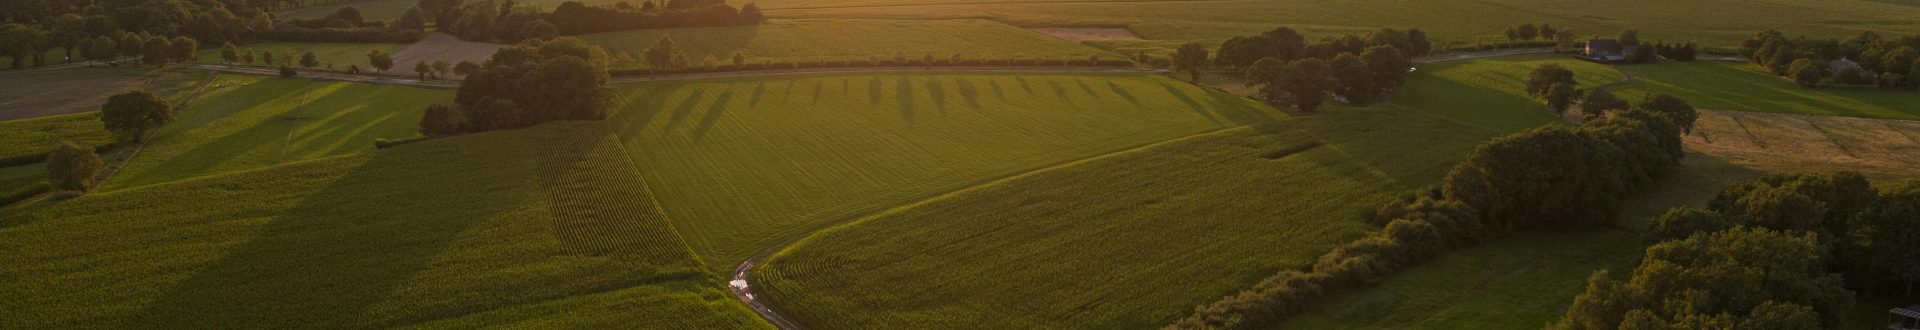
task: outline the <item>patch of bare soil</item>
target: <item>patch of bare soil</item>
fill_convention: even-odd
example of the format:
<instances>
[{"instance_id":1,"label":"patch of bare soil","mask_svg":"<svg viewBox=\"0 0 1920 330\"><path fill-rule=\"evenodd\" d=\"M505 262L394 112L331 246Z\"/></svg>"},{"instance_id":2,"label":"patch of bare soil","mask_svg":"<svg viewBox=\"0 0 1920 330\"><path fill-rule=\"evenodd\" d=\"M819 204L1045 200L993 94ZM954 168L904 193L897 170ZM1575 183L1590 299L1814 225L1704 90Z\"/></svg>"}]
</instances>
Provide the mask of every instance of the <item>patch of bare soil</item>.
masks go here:
<instances>
[{"instance_id":1,"label":"patch of bare soil","mask_svg":"<svg viewBox=\"0 0 1920 330\"><path fill-rule=\"evenodd\" d=\"M1109 40L1136 40L1140 38L1127 28L1074 28L1056 27L1054 28L1029 28L1030 30L1051 36L1067 40L1076 41Z\"/></svg>"},{"instance_id":2,"label":"patch of bare soil","mask_svg":"<svg viewBox=\"0 0 1920 330\"><path fill-rule=\"evenodd\" d=\"M1920 121L1728 111L1701 110L1691 135L1683 137L1687 149L1725 159L1733 163L1769 172L1796 172L1852 170L1876 176L1920 177Z\"/></svg>"},{"instance_id":3,"label":"patch of bare soil","mask_svg":"<svg viewBox=\"0 0 1920 330\"><path fill-rule=\"evenodd\" d=\"M464 41L452 35L437 32L426 35L419 41L397 51L393 56L395 66L384 74L403 76L415 76L414 68L418 62L441 60L452 64L456 64L461 61L470 61L477 64L484 61L504 45L499 44Z\"/></svg>"},{"instance_id":4,"label":"patch of bare soil","mask_svg":"<svg viewBox=\"0 0 1920 330\"><path fill-rule=\"evenodd\" d=\"M142 86L145 81L151 78L147 70L128 68L76 68L0 73L0 99L0 121L97 110L111 95Z\"/></svg>"}]
</instances>

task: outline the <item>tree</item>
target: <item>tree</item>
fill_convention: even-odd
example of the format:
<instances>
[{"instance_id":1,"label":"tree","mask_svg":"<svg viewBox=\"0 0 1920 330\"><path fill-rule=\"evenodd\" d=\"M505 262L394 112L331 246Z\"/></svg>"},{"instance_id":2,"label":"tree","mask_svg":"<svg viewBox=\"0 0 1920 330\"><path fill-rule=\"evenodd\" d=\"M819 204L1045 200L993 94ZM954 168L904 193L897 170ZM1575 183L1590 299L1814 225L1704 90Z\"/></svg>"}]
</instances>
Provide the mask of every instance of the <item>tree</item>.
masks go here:
<instances>
[{"instance_id":1,"label":"tree","mask_svg":"<svg viewBox=\"0 0 1920 330\"><path fill-rule=\"evenodd\" d=\"M276 61L274 53L269 50L267 51L262 51L261 53L263 64L270 66L274 65Z\"/></svg>"},{"instance_id":2,"label":"tree","mask_svg":"<svg viewBox=\"0 0 1920 330\"><path fill-rule=\"evenodd\" d=\"M384 72L390 69L394 66L394 61L389 53L387 53L379 49L371 49L367 55L369 59L369 64L380 71Z\"/></svg>"},{"instance_id":3,"label":"tree","mask_svg":"<svg viewBox=\"0 0 1920 330\"><path fill-rule=\"evenodd\" d=\"M48 36L50 44L65 48L65 62L72 61L76 51L80 48L89 46L92 40L87 35L85 18L77 14L68 13L53 19Z\"/></svg>"},{"instance_id":4,"label":"tree","mask_svg":"<svg viewBox=\"0 0 1920 330\"><path fill-rule=\"evenodd\" d=\"M117 39L117 49L121 52L120 56L140 56L144 54L142 50L146 39L136 34L123 32Z\"/></svg>"},{"instance_id":5,"label":"tree","mask_svg":"<svg viewBox=\"0 0 1920 330\"><path fill-rule=\"evenodd\" d=\"M364 19L361 13L353 6L345 6L336 10L330 17L338 19L349 24L349 27L356 27L360 26L364 23Z\"/></svg>"},{"instance_id":6,"label":"tree","mask_svg":"<svg viewBox=\"0 0 1920 330\"><path fill-rule=\"evenodd\" d=\"M301 55L299 63L302 67L310 69L319 65L320 64L315 53L311 51L308 51Z\"/></svg>"},{"instance_id":7,"label":"tree","mask_svg":"<svg viewBox=\"0 0 1920 330\"><path fill-rule=\"evenodd\" d=\"M1422 30L1414 28L1407 31L1410 47L1408 56L1412 57L1425 56L1431 52L1432 46L1432 42Z\"/></svg>"},{"instance_id":8,"label":"tree","mask_svg":"<svg viewBox=\"0 0 1920 330\"><path fill-rule=\"evenodd\" d=\"M1283 89L1285 85L1282 79L1286 62L1277 58L1269 57L1257 61L1246 70L1245 86L1258 87L1258 94L1263 101L1270 103L1277 102L1285 92Z\"/></svg>"},{"instance_id":9,"label":"tree","mask_svg":"<svg viewBox=\"0 0 1920 330\"><path fill-rule=\"evenodd\" d=\"M182 36L173 38L170 42L172 47L170 57L172 61L190 63L197 60L197 51L199 47L199 42L194 39Z\"/></svg>"},{"instance_id":10,"label":"tree","mask_svg":"<svg viewBox=\"0 0 1920 330\"><path fill-rule=\"evenodd\" d=\"M1173 67L1177 70L1186 72L1190 77L1190 82L1197 84L1204 69L1208 63L1208 52L1206 47L1198 43L1187 43L1178 48L1175 53L1173 59Z\"/></svg>"},{"instance_id":11,"label":"tree","mask_svg":"<svg viewBox=\"0 0 1920 330\"><path fill-rule=\"evenodd\" d=\"M118 44L111 38L105 36L101 36L93 39L90 46L83 52L83 56L87 58L91 61L110 59L119 55Z\"/></svg>"},{"instance_id":12,"label":"tree","mask_svg":"<svg viewBox=\"0 0 1920 330\"><path fill-rule=\"evenodd\" d=\"M48 154L45 164L49 180L52 184L54 189L64 191L86 192L93 188L95 176L102 165L102 161L92 148L83 147L72 142L63 140L57 143Z\"/></svg>"},{"instance_id":13,"label":"tree","mask_svg":"<svg viewBox=\"0 0 1920 330\"><path fill-rule=\"evenodd\" d=\"M1571 30L1559 30L1553 37L1555 41L1555 52L1563 51L1566 48L1574 46L1576 37Z\"/></svg>"},{"instance_id":14,"label":"tree","mask_svg":"<svg viewBox=\"0 0 1920 330\"><path fill-rule=\"evenodd\" d=\"M1880 278L1892 285L1882 286L1904 290L1904 298L1911 299L1915 294L1915 286L1920 283L1920 227L1913 223L1913 219L1920 219L1920 181L1910 180L1882 193L1877 204L1873 210L1861 216L1871 228L1872 253L1870 257L1872 278Z\"/></svg>"},{"instance_id":15,"label":"tree","mask_svg":"<svg viewBox=\"0 0 1920 330\"><path fill-rule=\"evenodd\" d=\"M537 19L526 22L521 28L518 35L523 39L550 39L559 35L559 31L557 27L543 19Z\"/></svg>"},{"instance_id":16,"label":"tree","mask_svg":"<svg viewBox=\"0 0 1920 330\"><path fill-rule=\"evenodd\" d=\"M741 7L738 16L743 24L756 25L764 22L765 18L760 8L755 3L747 3Z\"/></svg>"},{"instance_id":17,"label":"tree","mask_svg":"<svg viewBox=\"0 0 1920 330\"><path fill-rule=\"evenodd\" d=\"M1816 65L1812 65L1808 59L1799 59L1793 62L1790 74L1793 78L1796 84L1804 88L1816 87L1820 83L1823 76L1821 69Z\"/></svg>"},{"instance_id":18,"label":"tree","mask_svg":"<svg viewBox=\"0 0 1920 330\"><path fill-rule=\"evenodd\" d=\"M41 56L50 41L50 33L26 25L14 23L0 25L0 50L14 58L12 65L16 68L24 67L27 60Z\"/></svg>"},{"instance_id":19,"label":"tree","mask_svg":"<svg viewBox=\"0 0 1920 330\"><path fill-rule=\"evenodd\" d=\"M1223 42L1214 55L1214 65L1225 67L1243 68L1262 58L1283 56L1280 43L1265 35L1257 35L1253 36L1245 36L1233 37Z\"/></svg>"},{"instance_id":20,"label":"tree","mask_svg":"<svg viewBox=\"0 0 1920 330\"><path fill-rule=\"evenodd\" d=\"M1638 35L1638 31L1634 29L1627 29L1620 32L1617 37L1618 42L1625 46L1636 47L1641 45Z\"/></svg>"},{"instance_id":21,"label":"tree","mask_svg":"<svg viewBox=\"0 0 1920 330\"><path fill-rule=\"evenodd\" d=\"M425 14L418 5L408 8L404 14L396 21L395 25L408 29L423 29L426 24L426 18Z\"/></svg>"},{"instance_id":22,"label":"tree","mask_svg":"<svg viewBox=\"0 0 1920 330\"><path fill-rule=\"evenodd\" d=\"M435 104L427 107L420 123L420 133L430 136L447 136L461 133L467 124L467 120L462 113L445 104Z\"/></svg>"},{"instance_id":23,"label":"tree","mask_svg":"<svg viewBox=\"0 0 1920 330\"><path fill-rule=\"evenodd\" d=\"M1539 36L1540 31L1536 26L1531 23L1526 23L1521 25L1517 29L1517 36L1522 40L1532 40Z\"/></svg>"},{"instance_id":24,"label":"tree","mask_svg":"<svg viewBox=\"0 0 1920 330\"><path fill-rule=\"evenodd\" d=\"M153 37L147 39L142 46L142 60L145 64L163 67L170 62L173 54L173 46L169 40L163 37Z\"/></svg>"},{"instance_id":25,"label":"tree","mask_svg":"<svg viewBox=\"0 0 1920 330\"><path fill-rule=\"evenodd\" d=\"M1288 93L1296 108L1302 111L1309 112L1317 111L1326 98L1326 94L1333 84L1332 69L1326 62L1318 59L1305 59L1288 63L1283 71L1283 77Z\"/></svg>"},{"instance_id":26,"label":"tree","mask_svg":"<svg viewBox=\"0 0 1920 330\"><path fill-rule=\"evenodd\" d=\"M230 42L227 42L222 45L221 58L224 60L230 65L236 62L240 59L239 50L236 45Z\"/></svg>"},{"instance_id":27,"label":"tree","mask_svg":"<svg viewBox=\"0 0 1920 330\"><path fill-rule=\"evenodd\" d=\"M1642 110L1666 116L1672 122L1682 128L1683 132L1690 134L1690 131L1698 117L1697 110L1681 98L1661 93L1654 93L1645 96L1633 105L1633 109Z\"/></svg>"},{"instance_id":28,"label":"tree","mask_svg":"<svg viewBox=\"0 0 1920 330\"><path fill-rule=\"evenodd\" d=\"M1541 38L1546 39L1552 39L1557 38L1559 31L1554 28L1548 23L1541 23L1538 27L1538 34Z\"/></svg>"},{"instance_id":29,"label":"tree","mask_svg":"<svg viewBox=\"0 0 1920 330\"><path fill-rule=\"evenodd\" d=\"M1852 306L1853 294L1844 287L1840 276L1826 272L1824 251L1812 234L1801 235L1759 228L1735 228L1656 244L1646 249L1645 257L1627 282L1612 281L1601 271L1590 277L1588 290L1578 296L1560 321L1549 327L1555 329L1625 329L1633 325L1652 325L1658 328L1802 329L1839 328ZM1715 323L1719 326L1706 326L1702 322Z\"/></svg>"},{"instance_id":30,"label":"tree","mask_svg":"<svg viewBox=\"0 0 1920 330\"><path fill-rule=\"evenodd\" d=\"M670 69L675 67L674 62L674 55L678 52L674 47L674 42L670 35L664 34L660 38L656 40L652 46L643 52L644 60L648 66L657 69Z\"/></svg>"},{"instance_id":31,"label":"tree","mask_svg":"<svg viewBox=\"0 0 1920 330\"><path fill-rule=\"evenodd\" d=\"M1546 63L1538 66L1528 74L1525 84L1525 90L1529 96L1542 96L1554 85L1563 83L1571 85L1577 85L1573 72L1565 67L1555 63Z\"/></svg>"},{"instance_id":32,"label":"tree","mask_svg":"<svg viewBox=\"0 0 1920 330\"><path fill-rule=\"evenodd\" d=\"M144 143L150 131L172 121L172 107L157 96L144 90L135 90L110 97L102 107L102 119L105 129L116 134L118 142Z\"/></svg>"},{"instance_id":33,"label":"tree","mask_svg":"<svg viewBox=\"0 0 1920 330\"><path fill-rule=\"evenodd\" d=\"M470 61L462 60L453 66L453 72L459 75L464 76L471 74L479 69L478 65Z\"/></svg>"},{"instance_id":34,"label":"tree","mask_svg":"<svg viewBox=\"0 0 1920 330\"><path fill-rule=\"evenodd\" d=\"M1385 89L1394 89L1402 84L1413 65L1411 59L1400 48L1385 46L1373 46L1360 53L1361 59L1365 61L1369 69L1374 75L1374 83Z\"/></svg>"},{"instance_id":35,"label":"tree","mask_svg":"<svg viewBox=\"0 0 1920 330\"><path fill-rule=\"evenodd\" d=\"M1330 64L1336 85L1332 90L1346 99L1349 103L1358 104L1367 104L1371 102L1372 98L1380 92L1380 88L1375 82L1375 75L1365 63L1359 57L1349 53L1337 56Z\"/></svg>"},{"instance_id":36,"label":"tree","mask_svg":"<svg viewBox=\"0 0 1920 330\"><path fill-rule=\"evenodd\" d=\"M443 60L434 60L431 65L433 70L435 73L435 77L439 77L446 74L450 72L453 65Z\"/></svg>"},{"instance_id":37,"label":"tree","mask_svg":"<svg viewBox=\"0 0 1920 330\"><path fill-rule=\"evenodd\" d=\"M1622 110L1626 110L1629 106L1627 102L1620 99L1611 92L1603 88L1595 88L1587 91L1581 98L1579 105L1583 114L1590 120L1604 115L1606 111Z\"/></svg>"},{"instance_id":38,"label":"tree","mask_svg":"<svg viewBox=\"0 0 1920 330\"><path fill-rule=\"evenodd\" d=\"M255 62L256 58L255 53L251 50L244 50L240 55L240 60L241 62L249 65Z\"/></svg>"},{"instance_id":39,"label":"tree","mask_svg":"<svg viewBox=\"0 0 1920 330\"><path fill-rule=\"evenodd\" d=\"M416 72L420 80L425 80L429 77L427 75L433 71L429 63L425 61L421 61L416 63L416 65L413 70Z\"/></svg>"},{"instance_id":40,"label":"tree","mask_svg":"<svg viewBox=\"0 0 1920 330\"><path fill-rule=\"evenodd\" d=\"M283 77L289 77L287 78L295 77L299 72L284 64L278 68L278 73Z\"/></svg>"},{"instance_id":41,"label":"tree","mask_svg":"<svg viewBox=\"0 0 1920 330\"><path fill-rule=\"evenodd\" d=\"M1550 86L1545 93L1541 96L1544 100L1549 108L1557 114L1564 114L1579 97L1581 92L1574 84L1563 82L1558 82Z\"/></svg>"}]
</instances>

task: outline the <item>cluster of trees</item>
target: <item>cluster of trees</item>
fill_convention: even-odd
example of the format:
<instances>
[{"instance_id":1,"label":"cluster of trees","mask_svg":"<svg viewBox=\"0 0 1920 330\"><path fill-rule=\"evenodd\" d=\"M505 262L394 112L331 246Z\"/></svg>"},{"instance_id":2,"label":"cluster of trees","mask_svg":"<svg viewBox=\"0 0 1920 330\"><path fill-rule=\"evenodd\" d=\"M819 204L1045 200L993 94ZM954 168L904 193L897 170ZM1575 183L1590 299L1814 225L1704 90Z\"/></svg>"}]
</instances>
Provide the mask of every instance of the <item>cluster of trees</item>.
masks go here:
<instances>
[{"instance_id":1,"label":"cluster of trees","mask_svg":"<svg viewBox=\"0 0 1920 330\"><path fill-rule=\"evenodd\" d=\"M576 1L564 2L549 15L548 19L556 24L562 34L576 34L653 28L715 26L756 25L764 21L765 17L757 5L749 3L736 10L721 0L671 0L658 7L651 1L638 8L621 4L599 6L588 6Z\"/></svg>"},{"instance_id":2,"label":"cluster of trees","mask_svg":"<svg viewBox=\"0 0 1920 330\"><path fill-rule=\"evenodd\" d=\"M117 143L144 143L150 132L172 121L172 106L153 94L142 89L112 96L101 108L101 118L104 128L115 135ZM51 188L58 192L57 196L77 196L91 190L94 186L97 173L102 167L102 161L96 152L96 148L78 145L70 141L60 141L43 158ZM0 198L2 204L26 198L43 190L25 191Z\"/></svg>"},{"instance_id":3,"label":"cluster of trees","mask_svg":"<svg viewBox=\"0 0 1920 330\"><path fill-rule=\"evenodd\" d=\"M1750 62L1778 75L1786 77L1805 87L1811 87L1827 84L1856 85L1873 85L1885 89L1920 90L1920 34L1889 39L1869 30L1846 40L1832 39L1811 39L1803 36L1789 39L1779 31L1769 30L1757 34L1741 44L1737 54L1748 58ZM1858 66L1834 66L1830 64L1842 60L1853 62Z\"/></svg>"},{"instance_id":4,"label":"cluster of trees","mask_svg":"<svg viewBox=\"0 0 1920 330\"><path fill-rule=\"evenodd\" d=\"M421 132L430 136L442 136L482 131L525 127L554 120L596 120L606 118L611 96L605 51L574 38L562 37L549 40L529 40L500 50L466 76L457 91L454 105L430 105L421 121Z\"/></svg>"},{"instance_id":5,"label":"cluster of trees","mask_svg":"<svg viewBox=\"0 0 1920 330\"><path fill-rule=\"evenodd\" d=\"M294 26L311 29L336 28L383 27L387 25L381 21L366 21L360 12L354 6L343 6L327 16L314 19L291 19L286 23Z\"/></svg>"},{"instance_id":6,"label":"cluster of trees","mask_svg":"<svg viewBox=\"0 0 1920 330\"><path fill-rule=\"evenodd\" d=\"M220 43L244 40L273 29L272 16L255 2L229 0L181 1L103 0L96 1L0 1L0 10L9 22L0 34L0 46L9 54L21 59L33 59L36 64L48 64L43 54L50 49L65 48L67 59L78 59L84 47L97 46L101 37L119 41L128 33L169 38L182 37L207 43ZM126 49L127 44L115 44L120 49Z\"/></svg>"},{"instance_id":7,"label":"cluster of trees","mask_svg":"<svg viewBox=\"0 0 1920 330\"><path fill-rule=\"evenodd\" d=\"M94 148L84 147L69 141L60 141L48 153L45 164L49 181L55 190L71 192L77 194L89 191L94 187L97 174L103 163L99 156L95 152Z\"/></svg>"},{"instance_id":8,"label":"cluster of trees","mask_svg":"<svg viewBox=\"0 0 1920 330\"><path fill-rule=\"evenodd\" d=\"M1541 40L1572 40L1574 34L1569 30L1564 30L1556 29L1548 23L1541 23L1537 25L1532 23L1527 23L1516 26L1512 26L1505 29L1505 37L1510 41L1514 41L1518 42L1522 41L1529 42L1537 39Z\"/></svg>"},{"instance_id":9,"label":"cluster of trees","mask_svg":"<svg viewBox=\"0 0 1920 330\"><path fill-rule=\"evenodd\" d=\"M1844 172L1828 174L1793 174L1772 176L1731 184L1711 201L1706 209L1688 207L1674 208L1658 219L1646 235L1654 244L1628 282L1613 281L1603 270L1590 278L1588 291L1578 296L1556 328L1571 329L1621 328L1720 328L1829 329L1843 327L1855 294L1849 288L1893 298L1913 298L1913 286L1920 281L1920 227L1913 222L1920 217L1920 181L1909 181L1882 193L1858 173Z\"/></svg>"},{"instance_id":10,"label":"cluster of trees","mask_svg":"<svg viewBox=\"0 0 1920 330\"><path fill-rule=\"evenodd\" d=\"M1652 52L1660 58L1664 58L1676 61L1686 62L1690 62L1697 59L1698 48L1696 44L1692 42L1678 43L1670 44L1663 42L1655 42L1642 48L1650 48Z\"/></svg>"},{"instance_id":11,"label":"cluster of trees","mask_svg":"<svg viewBox=\"0 0 1920 330\"><path fill-rule=\"evenodd\" d=\"M1292 28L1280 27L1258 35L1235 37L1226 41L1210 56L1206 47L1197 43L1186 44L1176 50L1171 62L1175 69L1186 72L1195 83L1208 66L1239 69L1244 72L1247 86L1258 88L1260 97L1268 102L1290 104L1303 111L1315 111L1331 95L1336 95L1350 103L1365 104L1398 88L1412 66L1411 57L1423 55L1431 51L1432 43L1420 29L1401 30L1384 28L1365 35L1348 35L1324 38L1310 43Z\"/></svg>"},{"instance_id":12,"label":"cluster of trees","mask_svg":"<svg viewBox=\"0 0 1920 330\"><path fill-rule=\"evenodd\" d=\"M1456 247L1471 245L1526 229L1578 229L1603 225L1611 221L1628 195L1647 186L1675 166L1681 156L1681 127L1691 125L1692 112L1692 108L1655 109L1648 106L1585 122L1579 127L1549 126L1502 137L1482 145L1448 174L1442 184L1384 205L1370 221L1386 227L1381 232L1344 245L1321 256L1309 269L1282 271L1241 292L1195 308L1194 313L1169 327L1179 329L1244 329L1265 327L1306 309L1326 295L1376 285L1389 274Z\"/></svg>"}]
</instances>

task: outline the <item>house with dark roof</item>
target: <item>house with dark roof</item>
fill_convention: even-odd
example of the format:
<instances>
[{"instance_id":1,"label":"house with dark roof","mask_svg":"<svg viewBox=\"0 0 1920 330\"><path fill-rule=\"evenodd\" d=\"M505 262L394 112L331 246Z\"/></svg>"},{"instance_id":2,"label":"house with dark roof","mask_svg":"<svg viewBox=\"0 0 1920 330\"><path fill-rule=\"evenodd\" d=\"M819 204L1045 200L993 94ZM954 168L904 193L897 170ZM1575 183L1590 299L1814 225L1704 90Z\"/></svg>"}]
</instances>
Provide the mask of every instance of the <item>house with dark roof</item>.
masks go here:
<instances>
[{"instance_id":1,"label":"house with dark roof","mask_svg":"<svg viewBox=\"0 0 1920 330\"><path fill-rule=\"evenodd\" d=\"M1837 73L1849 69L1859 70L1863 67L1857 62L1843 58L1829 62L1827 73Z\"/></svg>"},{"instance_id":2,"label":"house with dark roof","mask_svg":"<svg viewBox=\"0 0 1920 330\"><path fill-rule=\"evenodd\" d=\"M1616 40L1610 39L1592 39L1587 42L1584 50L1586 57L1594 61L1614 63L1626 62L1634 51L1634 47L1626 46Z\"/></svg>"}]
</instances>

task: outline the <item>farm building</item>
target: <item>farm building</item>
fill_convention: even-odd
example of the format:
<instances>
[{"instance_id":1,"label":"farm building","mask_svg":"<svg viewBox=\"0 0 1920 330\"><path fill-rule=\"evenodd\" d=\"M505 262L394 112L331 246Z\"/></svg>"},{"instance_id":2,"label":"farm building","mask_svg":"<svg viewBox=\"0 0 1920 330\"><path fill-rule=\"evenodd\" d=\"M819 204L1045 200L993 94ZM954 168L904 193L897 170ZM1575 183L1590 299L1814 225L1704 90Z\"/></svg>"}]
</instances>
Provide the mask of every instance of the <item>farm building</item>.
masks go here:
<instances>
[{"instance_id":1,"label":"farm building","mask_svg":"<svg viewBox=\"0 0 1920 330\"><path fill-rule=\"evenodd\" d=\"M1584 51L1588 59L1600 62L1624 62L1628 60L1629 54L1633 53L1636 47L1625 46L1616 40L1610 39L1591 39L1586 44Z\"/></svg>"},{"instance_id":2,"label":"farm building","mask_svg":"<svg viewBox=\"0 0 1920 330\"><path fill-rule=\"evenodd\" d=\"M1837 73L1849 69L1859 70L1863 67L1857 62L1843 58L1829 62L1827 73Z\"/></svg>"}]
</instances>

